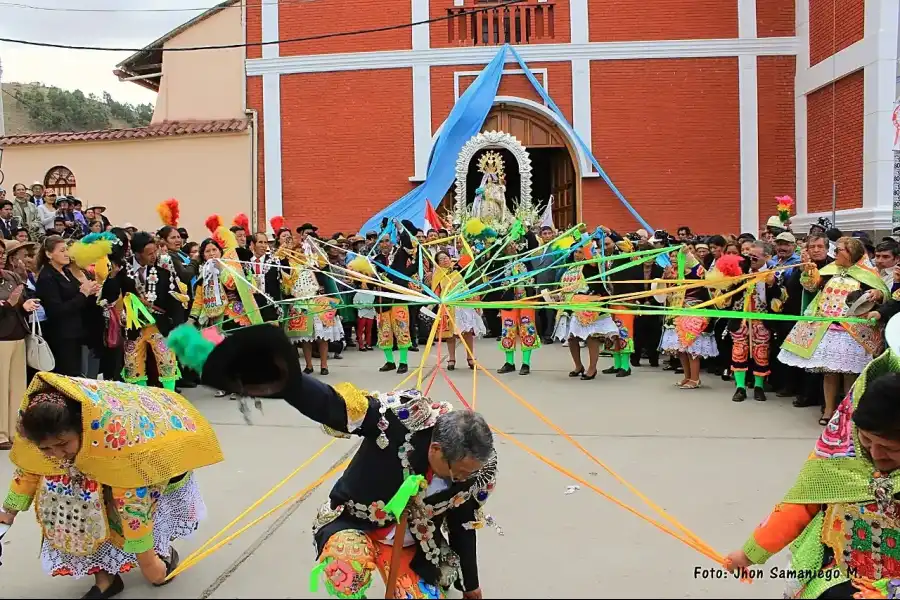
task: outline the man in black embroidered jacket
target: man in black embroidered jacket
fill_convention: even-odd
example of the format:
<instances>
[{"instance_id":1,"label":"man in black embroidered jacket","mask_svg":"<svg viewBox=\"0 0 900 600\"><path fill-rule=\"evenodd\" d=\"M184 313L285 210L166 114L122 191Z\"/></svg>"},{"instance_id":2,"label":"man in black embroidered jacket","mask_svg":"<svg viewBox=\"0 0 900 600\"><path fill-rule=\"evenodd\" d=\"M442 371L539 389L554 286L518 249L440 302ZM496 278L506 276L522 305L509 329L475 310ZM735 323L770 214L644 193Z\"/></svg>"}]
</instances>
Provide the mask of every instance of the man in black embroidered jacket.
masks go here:
<instances>
[{"instance_id":1,"label":"man in black embroidered jacket","mask_svg":"<svg viewBox=\"0 0 900 600\"><path fill-rule=\"evenodd\" d=\"M411 499L407 506L408 522L402 553L398 560L397 597L442 598L452 585L463 591L463 598L481 598L476 551L476 531L485 525L482 508L495 486L497 461L490 429L481 415L471 411L453 411L448 403L430 401L415 390L384 394L366 393L347 383L332 387L303 375L289 340L280 329L264 325L241 328L220 342L201 365L203 384L225 391L258 397L283 398L303 414L324 426L326 433L341 437L358 436L364 438L349 466L333 487L329 499L318 511L313 528L319 563L314 576L322 579L331 595L340 598L363 598L376 568L385 578L391 563L395 518L384 509L409 475L422 475L429 488ZM172 346L181 359L191 354L186 344L172 340L180 333L200 337L200 333L182 327L171 336Z\"/></svg>"}]
</instances>

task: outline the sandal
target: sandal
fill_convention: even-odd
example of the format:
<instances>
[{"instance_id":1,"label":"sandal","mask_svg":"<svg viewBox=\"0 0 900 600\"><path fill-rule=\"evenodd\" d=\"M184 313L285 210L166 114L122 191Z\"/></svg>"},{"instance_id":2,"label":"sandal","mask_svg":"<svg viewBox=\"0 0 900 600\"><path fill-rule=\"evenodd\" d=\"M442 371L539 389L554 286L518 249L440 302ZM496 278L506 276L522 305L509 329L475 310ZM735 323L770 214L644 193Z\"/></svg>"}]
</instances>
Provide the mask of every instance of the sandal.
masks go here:
<instances>
[{"instance_id":1,"label":"sandal","mask_svg":"<svg viewBox=\"0 0 900 600\"><path fill-rule=\"evenodd\" d=\"M687 378L683 378L682 380L674 384L676 388L677 386L679 389L691 381Z\"/></svg>"},{"instance_id":2,"label":"sandal","mask_svg":"<svg viewBox=\"0 0 900 600\"><path fill-rule=\"evenodd\" d=\"M160 557L166 565L166 572L167 578L178 566L180 561L179 556L175 548L170 548L170 557L167 559ZM159 584L152 584L156 587L162 587L169 584L174 579L169 579Z\"/></svg>"},{"instance_id":3,"label":"sandal","mask_svg":"<svg viewBox=\"0 0 900 600\"><path fill-rule=\"evenodd\" d=\"M680 386L680 389L697 389L701 387L701 383L700 380L686 380L686 383Z\"/></svg>"},{"instance_id":4,"label":"sandal","mask_svg":"<svg viewBox=\"0 0 900 600\"><path fill-rule=\"evenodd\" d=\"M470 370L474 370L475 368L475 363L473 359L469 358L468 360L467 358L467 363Z\"/></svg>"},{"instance_id":5,"label":"sandal","mask_svg":"<svg viewBox=\"0 0 900 600\"><path fill-rule=\"evenodd\" d=\"M827 417L823 415L819 420L818 423L821 426L827 426L831 419L831 417Z\"/></svg>"},{"instance_id":6,"label":"sandal","mask_svg":"<svg viewBox=\"0 0 900 600\"><path fill-rule=\"evenodd\" d=\"M447 362L447 370L450 371L454 371L456 362L455 360L450 360L448 361Z\"/></svg>"}]
</instances>

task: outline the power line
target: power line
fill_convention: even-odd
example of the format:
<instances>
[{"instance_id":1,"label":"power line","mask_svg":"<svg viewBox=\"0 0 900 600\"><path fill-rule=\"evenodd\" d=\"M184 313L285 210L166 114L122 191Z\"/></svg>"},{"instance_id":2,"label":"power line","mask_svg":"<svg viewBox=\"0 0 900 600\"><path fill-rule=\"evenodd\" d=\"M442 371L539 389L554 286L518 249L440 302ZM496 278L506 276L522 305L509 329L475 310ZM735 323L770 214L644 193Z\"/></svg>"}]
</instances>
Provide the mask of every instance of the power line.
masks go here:
<instances>
[{"instance_id":1,"label":"power line","mask_svg":"<svg viewBox=\"0 0 900 600\"><path fill-rule=\"evenodd\" d=\"M75 50L107 51L112 52L138 52L156 50L167 52L178 51L195 51L229 49L264 46L278 44L310 41L367 34L409 28L419 25L444 21L483 12L492 11L523 2L525 0L508 0L501 3L430 19L409 23L343 32L338 32L304 37L258 42L216 45L166 48L162 47L152 48L117 48L86 46L78 46L0 37L0 42L4 42L31 46Z\"/></svg>"},{"instance_id":2,"label":"power line","mask_svg":"<svg viewBox=\"0 0 900 600\"><path fill-rule=\"evenodd\" d=\"M154 13L207 11L215 7L177 8L78 8L39 6L21 3L0 1L0 8L6 7L16 9L22 9L53 12L110 13ZM283 4L290 2L297 2L302 0L277 0L275 1L265 1L252 4L248 2L245 6L249 8L264 6ZM241 8L242 4L235 4L222 7L223 9L234 8Z\"/></svg>"}]
</instances>

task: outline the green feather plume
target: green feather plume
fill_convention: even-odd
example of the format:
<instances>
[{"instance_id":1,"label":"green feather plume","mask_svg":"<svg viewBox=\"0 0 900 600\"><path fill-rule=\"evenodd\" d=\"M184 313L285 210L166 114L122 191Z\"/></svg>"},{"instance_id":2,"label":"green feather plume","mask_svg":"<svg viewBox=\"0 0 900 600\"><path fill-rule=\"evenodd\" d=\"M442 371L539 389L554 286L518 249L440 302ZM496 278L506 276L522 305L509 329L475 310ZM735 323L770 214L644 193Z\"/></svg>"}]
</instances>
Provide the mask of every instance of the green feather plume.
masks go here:
<instances>
[{"instance_id":1,"label":"green feather plume","mask_svg":"<svg viewBox=\"0 0 900 600\"><path fill-rule=\"evenodd\" d=\"M167 343L169 347L175 354L181 363L202 374L204 364L215 347L214 343L203 336L199 331L189 324L183 324L171 331L167 338Z\"/></svg>"}]
</instances>

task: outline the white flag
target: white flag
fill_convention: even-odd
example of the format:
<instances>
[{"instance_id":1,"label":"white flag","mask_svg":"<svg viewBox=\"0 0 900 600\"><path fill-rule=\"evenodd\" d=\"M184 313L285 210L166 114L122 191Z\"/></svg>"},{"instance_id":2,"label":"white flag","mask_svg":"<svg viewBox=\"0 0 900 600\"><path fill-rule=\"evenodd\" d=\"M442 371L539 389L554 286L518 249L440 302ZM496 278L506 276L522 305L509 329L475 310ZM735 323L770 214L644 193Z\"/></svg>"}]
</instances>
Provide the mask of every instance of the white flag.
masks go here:
<instances>
[{"instance_id":1,"label":"white flag","mask_svg":"<svg viewBox=\"0 0 900 600\"><path fill-rule=\"evenodd\" d=\"M554 228L553 220L552 207L553 196L551 195L548 201L547 207L546 207L541 219L540 223L541 227L546 226Z\"/></svg>"}]
</instances>

